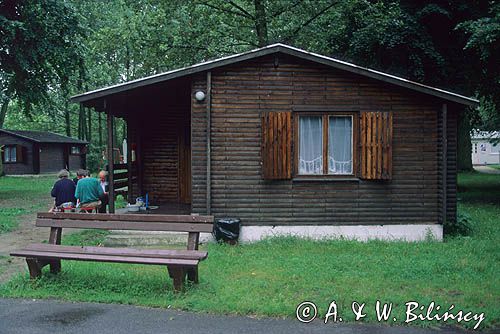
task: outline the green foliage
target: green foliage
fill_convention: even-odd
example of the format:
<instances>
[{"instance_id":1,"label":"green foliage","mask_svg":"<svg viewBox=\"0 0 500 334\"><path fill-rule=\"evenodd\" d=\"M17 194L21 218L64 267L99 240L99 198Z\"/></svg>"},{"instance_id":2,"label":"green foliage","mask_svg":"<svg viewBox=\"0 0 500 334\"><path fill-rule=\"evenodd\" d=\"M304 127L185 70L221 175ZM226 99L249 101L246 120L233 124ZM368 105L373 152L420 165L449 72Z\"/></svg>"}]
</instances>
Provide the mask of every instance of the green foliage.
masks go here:
<instances>
[{"instance_id":1,"label":"green foliage","mask_svg":"<svg viewBox=\"0 0 500 334\"><path fill-rule=\"evenodd\" d=\"M4 1L0 3L0 64L0 76L1 100L2 104L8 103L10 99L15 98L22 105L27 115L31 115L30 111L31 105L47 100L51 86L59 84L63 79L68 77L75 68L79 58L79 37L81 33L77 16L67 1L58 0L43 0L41 1ZM3 123L4 115L0 115L0 127Z\"/></svg>"},{"instance_id":2,"label":"green foliage","mask_svg":"<svg viewBox=\"0 0 500 334\"><path fill-rule=\"evenodd\" d=\"M95 172L99 171L104 168L103 164L102 153L99 149L94 149L92 145L90 145L89 153L87 155L87 169L93 172Z\"/></svg>"},{"instance_id":3,"label":"green foliage","mask_svg":"<svg viewBox=\"0 0 500 334\"><path fill-rule=\"evenodd\" d=\"M488 15L476 19L463 22L458 25L457 29L465 31L469 37L465 49L471 51L479 60L471 64L477 72L476 79L477 89L482 98L483 107L482 120L482 127L487 130L498 130L500 127L500 112L498 111L500 107L500 69L497 62L500 58L500 4L496 1L491 1L491 5L489 9Z\"/></svg>"},{"instance_id":4,"label":"green foliage","mask_svg":"<svg viewBox=\"0 0 500 334\"><path fill-rule=\"evenodd\" d=\"M446 221L443 227L444 229L444 234L451 237L458 236L468 236L472 233L472 229L471 224L472 226L471 217L468 215L460 212L457 216L457 221L455 222Z\"/></svg>"}]
</instances>

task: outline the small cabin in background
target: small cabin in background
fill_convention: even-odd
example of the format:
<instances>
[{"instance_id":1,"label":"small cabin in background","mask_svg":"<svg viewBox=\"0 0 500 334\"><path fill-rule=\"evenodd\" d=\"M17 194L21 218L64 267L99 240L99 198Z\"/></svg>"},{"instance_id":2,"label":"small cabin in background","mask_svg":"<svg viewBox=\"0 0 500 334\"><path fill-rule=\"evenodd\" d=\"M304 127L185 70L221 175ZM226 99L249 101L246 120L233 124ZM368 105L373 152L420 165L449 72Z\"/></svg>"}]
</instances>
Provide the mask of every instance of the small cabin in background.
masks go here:
<instances>
[{"instance_id":1,"label":"small cabin in background","mask_svg":"<svg viewBox=\"0 0 500 334\"><path fill-rule=\"evenodd\" d=\"M86 167L86 152L88 142L50 132L40 131L32 131L0 129L0 147L2 147L1 160L2 158L4 174L9 175L36 174L56 172L64 168L73 171Z\"/></svg>"},{"instance_id":2,"label":"small cabin in background","mask_svg":"<svg viewBox=\"0 0 500 334\"><path fill-rule=\"evenodd\" d=\"M472 150L472 161L473 165L481 165L496 164L500 164L500 131L493 131L489 132L485 131L473 130L471 134Z\"/></svg>"}]
</instances>

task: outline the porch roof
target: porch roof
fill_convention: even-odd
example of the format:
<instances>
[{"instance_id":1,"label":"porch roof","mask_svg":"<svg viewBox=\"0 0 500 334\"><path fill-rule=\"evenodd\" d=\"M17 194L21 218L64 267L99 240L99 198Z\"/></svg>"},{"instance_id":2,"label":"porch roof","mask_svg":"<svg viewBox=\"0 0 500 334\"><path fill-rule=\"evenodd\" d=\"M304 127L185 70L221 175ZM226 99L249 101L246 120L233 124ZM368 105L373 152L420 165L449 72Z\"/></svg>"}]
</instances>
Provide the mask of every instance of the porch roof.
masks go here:
<instances>
[{"instance_id":1,"label":"porch roof","mask_svg":"<svg viewBox=\"0 0 500 334\"><path fill-rule=\"evenodd\" d=\"M205 71L271 54L280 53L289 55L328 66L392 84L433 96L449 101L473 107L480 105L478 100L441 89L422 84L389 74L360 66L333 58L321 55L283 44L278 43L246 52L225 57L170 71L114 85L91 91L71 97L71 101L82 103L86 105L97 105L102 100L109 96L142 87L171 80L177 78L184 77Z\"/></svg>"}]
</instances>

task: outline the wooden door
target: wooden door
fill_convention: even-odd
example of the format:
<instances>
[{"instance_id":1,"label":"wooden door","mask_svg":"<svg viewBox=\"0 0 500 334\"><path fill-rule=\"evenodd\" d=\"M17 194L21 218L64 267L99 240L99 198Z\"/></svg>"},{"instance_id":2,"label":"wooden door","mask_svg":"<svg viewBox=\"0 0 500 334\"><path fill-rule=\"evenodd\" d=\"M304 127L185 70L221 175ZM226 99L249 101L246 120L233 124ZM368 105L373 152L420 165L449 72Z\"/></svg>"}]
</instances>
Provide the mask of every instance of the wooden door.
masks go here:
<instances>
[{"instance_id":1,"label":"wooden door","mask_svg":"<svg viewBox=\"0 0 500 334\"><path fill-rule=\"evenodd\" d=\"M179 203L190 204L191 202L191 153L190 128L189 124L183 127L180 131L179 137L179 157L178 161L179 189Z\"/></svg>"}]
</instances>

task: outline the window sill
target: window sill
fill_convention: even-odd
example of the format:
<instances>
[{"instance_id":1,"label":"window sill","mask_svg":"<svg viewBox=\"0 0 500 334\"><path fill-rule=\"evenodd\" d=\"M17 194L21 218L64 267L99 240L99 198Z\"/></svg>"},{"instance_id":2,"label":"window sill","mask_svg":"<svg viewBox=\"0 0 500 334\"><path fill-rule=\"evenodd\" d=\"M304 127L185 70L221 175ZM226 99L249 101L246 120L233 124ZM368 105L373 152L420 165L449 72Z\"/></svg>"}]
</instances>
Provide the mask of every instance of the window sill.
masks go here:
<instances>
[{"instance_id":1,"label":"window sill","mask_svg":"<svg viewBox=\"0 0 500 334\"><path fill-rule=\"evenodd\" d=\"M299 177L295 177L291 180L294 182L358 182L361 180L358 178L353 176L337 177L331 177L327 176L321 177L311 177L297 176Z\"/></svg>"}]
</instances>

